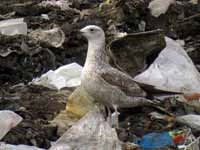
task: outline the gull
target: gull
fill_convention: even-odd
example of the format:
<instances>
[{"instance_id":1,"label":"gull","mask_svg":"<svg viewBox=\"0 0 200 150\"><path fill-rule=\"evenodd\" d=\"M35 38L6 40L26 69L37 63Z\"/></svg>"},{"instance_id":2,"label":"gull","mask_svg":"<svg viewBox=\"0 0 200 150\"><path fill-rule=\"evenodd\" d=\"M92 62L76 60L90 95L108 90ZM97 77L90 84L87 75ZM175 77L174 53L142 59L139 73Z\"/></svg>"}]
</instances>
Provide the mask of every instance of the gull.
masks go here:
<instances>
[{"instance_id":1,"label":"gull","mask_svg":"<svg viewBox=\"0 0 200 150\"><path fill-rule=\"evenodd\" d=\"M89 95L102 104L108 108L114 109L116 117L116 126L118 126L118 108L130 108L143 105L147 105L153 102L149 101L151 100L146 99L146 93L139 86L134 80L131 76L113 67L109 64L109 60L105 48L105 34L103 30L99 27L95 25L88 25L80 30L83 36L87 38L88 42L88 47L86 60L83 69L81 79L81 83ZM111 111L108 109L109 113Z\"/></svg>"}]
</instances>

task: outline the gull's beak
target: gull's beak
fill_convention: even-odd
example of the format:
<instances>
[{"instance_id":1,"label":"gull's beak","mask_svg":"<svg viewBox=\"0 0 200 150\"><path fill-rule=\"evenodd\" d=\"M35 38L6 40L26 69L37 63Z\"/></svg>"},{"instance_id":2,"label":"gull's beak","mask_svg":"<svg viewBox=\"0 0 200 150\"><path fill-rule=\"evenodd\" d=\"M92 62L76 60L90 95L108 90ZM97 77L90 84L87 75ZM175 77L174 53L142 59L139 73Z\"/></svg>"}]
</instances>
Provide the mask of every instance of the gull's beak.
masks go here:
<instances>
[{"instance_id":1,"label":"gull's beak","mask_svg":"<svg viewBox=\"0 0 200 150\"><path fill-rule=\"evenodd\" d=\"M80 31L81 34L84 34L85 32L84 28L83 27Z\"/></svg>"}]
</instances>

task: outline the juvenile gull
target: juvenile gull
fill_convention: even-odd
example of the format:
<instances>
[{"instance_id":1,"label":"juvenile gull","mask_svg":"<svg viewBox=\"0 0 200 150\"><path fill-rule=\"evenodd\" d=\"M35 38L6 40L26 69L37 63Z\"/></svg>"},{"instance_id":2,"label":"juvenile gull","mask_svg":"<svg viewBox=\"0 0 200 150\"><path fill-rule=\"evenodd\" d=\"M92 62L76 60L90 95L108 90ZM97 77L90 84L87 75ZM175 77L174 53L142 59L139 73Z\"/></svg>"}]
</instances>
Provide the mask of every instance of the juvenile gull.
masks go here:
<instances>
[{"instance_id":1,"label":"juvenile gull","mask_svg":"<svg viewBox=\"0 0 200 150\"><path fill-rule=\"evenodd\" d=\"M100 27L93 25L89 25L80 30L83 35L87 38L88 42L88 48L86 60L83 70L81 80L82 85L88 93L92 97L103 104L107 107L115 109L116 114L118 114L117 109L120 108L129 108L150 103L150 101L145 98L146 94L136 83L131 76L118 70L114 68L109 64L105 49L105 36L104 32Z\"/></svg>"}]
</instances>

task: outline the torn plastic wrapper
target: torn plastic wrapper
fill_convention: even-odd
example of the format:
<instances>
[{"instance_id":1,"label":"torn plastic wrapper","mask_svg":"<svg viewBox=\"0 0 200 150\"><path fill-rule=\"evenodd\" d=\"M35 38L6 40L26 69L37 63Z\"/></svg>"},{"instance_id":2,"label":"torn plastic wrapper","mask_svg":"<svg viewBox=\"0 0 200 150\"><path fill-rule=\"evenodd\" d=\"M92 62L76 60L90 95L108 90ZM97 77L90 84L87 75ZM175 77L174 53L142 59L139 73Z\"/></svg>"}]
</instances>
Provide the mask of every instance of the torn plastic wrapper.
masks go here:
<instances>
[{"instance_id":1,"label":"torn plastic wrapper","mask_svg":"<svg viewBox=\"0 0 200 150\"><path fill-rule=\"evenodd\" d=\"M68 87L75 87L80 85L81 83L81 78L82 66L76 63L72 63L64 66L62 66L54 71L51 70L44 74L39 78L33 79L33 80L30 84L36 85L40 85L52 89L60 90L61 88Z\"/></svg>"}]
</instances>

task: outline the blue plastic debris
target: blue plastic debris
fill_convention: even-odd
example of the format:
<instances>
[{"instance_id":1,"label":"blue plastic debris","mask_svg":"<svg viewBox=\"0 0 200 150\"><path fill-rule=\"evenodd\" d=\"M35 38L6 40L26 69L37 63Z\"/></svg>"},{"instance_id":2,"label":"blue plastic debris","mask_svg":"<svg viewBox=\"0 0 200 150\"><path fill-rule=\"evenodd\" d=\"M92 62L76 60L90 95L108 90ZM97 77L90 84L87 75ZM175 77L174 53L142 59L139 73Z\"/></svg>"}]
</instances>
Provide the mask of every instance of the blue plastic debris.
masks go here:
<instances>
[{"instance_id":1,"label":"blue plastic debris","mask_svg":"<svg viewBox=\"0 0 200 150\"><path fill-rule=\"evenodd\" d=\"M168 132L163 132L161 133L151 133L144 135L142 139L140 140L138 140L138 139L134 141L134 143L140 145L143 149L141 150L151 149L160 148L171 145L174 145L173 139L169 134Z\"/></svg>"}]
</instances>

